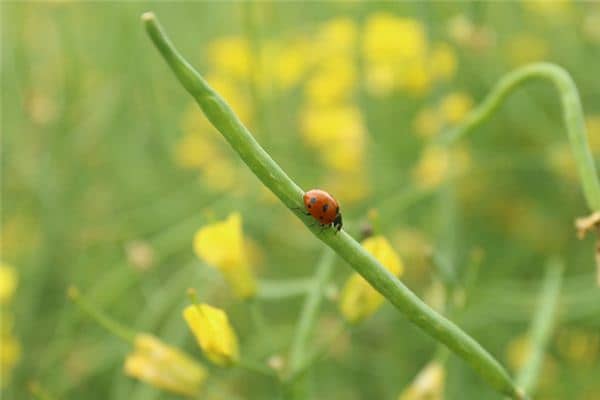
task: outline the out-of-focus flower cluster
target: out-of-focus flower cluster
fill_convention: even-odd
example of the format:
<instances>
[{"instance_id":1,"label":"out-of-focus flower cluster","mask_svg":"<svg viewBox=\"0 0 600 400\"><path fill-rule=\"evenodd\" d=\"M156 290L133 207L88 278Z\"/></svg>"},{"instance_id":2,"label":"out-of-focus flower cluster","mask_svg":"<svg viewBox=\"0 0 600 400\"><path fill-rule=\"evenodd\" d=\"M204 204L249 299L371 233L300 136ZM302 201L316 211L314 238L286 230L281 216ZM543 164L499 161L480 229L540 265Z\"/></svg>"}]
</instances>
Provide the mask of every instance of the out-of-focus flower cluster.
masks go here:
<instances>
[{"instance_id":1,"label":"out-of-focus flower cluster","mask_svg":"<svg viewBox=\"0 0 600 400\"><path fill-rule=\"evenodd\" d=\"M10 307L13 297L17 287L18 277L15 268L9 265L2 263L0 266L0 357L0 384L3 385L9 380L13 369L19 360L21 352L21 347L19 341L14 335L13 316Z\"/></svg>"}]
</instances>

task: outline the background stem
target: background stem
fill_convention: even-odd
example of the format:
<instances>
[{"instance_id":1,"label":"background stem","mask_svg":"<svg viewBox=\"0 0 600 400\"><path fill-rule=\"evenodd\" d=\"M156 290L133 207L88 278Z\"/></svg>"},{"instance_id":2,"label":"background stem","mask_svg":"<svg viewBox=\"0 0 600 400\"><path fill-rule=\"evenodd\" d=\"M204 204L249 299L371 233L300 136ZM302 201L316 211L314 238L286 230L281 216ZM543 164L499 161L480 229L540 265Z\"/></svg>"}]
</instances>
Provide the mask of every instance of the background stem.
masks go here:
<instances>
[{"instance_id":1,"label":"background stem","mask_svg":"<svg viewBox=\"0 0 600 400\"><path fill-rule=\"evenodd\" d=\"M542 365L546 348L551 337L555 324L562 280L563 268L562 264L556 260L551 260L547 268L546 274L540 294L539 305L528 335L529 351L529 356L526 362L519 372L516 379L519 385L527 394L532 395L535 389Z\"/></svg>"},{"instance_id":2,"label":"background stem","mask_svg":"<svg viewBox=\"0 0 600 400\"><path fill-rule=\"evenodd\" d=\"M593 157L589 147L583 111L578 91L576 86L568 72L556 65L548 63L535 63L516 69L503 77L481 103L478 107L471 111L460 125L449 131L441 137L441 143L449 145L471 132L490 117L502 103L510 93L527 81L534 79L546 79L551 81L557 89L561 100L563 116L572 150L576 162L586 201L590 211L600 211L600 186Z\"/></svg>"}]
</instances>

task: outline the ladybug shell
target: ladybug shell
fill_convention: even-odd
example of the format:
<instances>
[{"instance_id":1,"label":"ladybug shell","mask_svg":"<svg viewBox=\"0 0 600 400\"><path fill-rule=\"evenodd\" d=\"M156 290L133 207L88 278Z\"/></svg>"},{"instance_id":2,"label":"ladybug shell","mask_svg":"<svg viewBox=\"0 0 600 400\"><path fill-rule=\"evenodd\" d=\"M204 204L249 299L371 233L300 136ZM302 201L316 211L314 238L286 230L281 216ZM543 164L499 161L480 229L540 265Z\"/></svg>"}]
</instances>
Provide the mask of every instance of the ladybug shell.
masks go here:
<instances>
[{"instance_id":1,"label":"ladybug shell","mask_svg":"<svg viewBox=\"0 0 600 400\"><path fill-rule=\"evenodd\" d=\"M327 192L318 189L314 189L305 193L303 198L306 211L322 225L329 225L333 223L339 215L339 206L336 200Z\"/></svg>"}]
</instances>

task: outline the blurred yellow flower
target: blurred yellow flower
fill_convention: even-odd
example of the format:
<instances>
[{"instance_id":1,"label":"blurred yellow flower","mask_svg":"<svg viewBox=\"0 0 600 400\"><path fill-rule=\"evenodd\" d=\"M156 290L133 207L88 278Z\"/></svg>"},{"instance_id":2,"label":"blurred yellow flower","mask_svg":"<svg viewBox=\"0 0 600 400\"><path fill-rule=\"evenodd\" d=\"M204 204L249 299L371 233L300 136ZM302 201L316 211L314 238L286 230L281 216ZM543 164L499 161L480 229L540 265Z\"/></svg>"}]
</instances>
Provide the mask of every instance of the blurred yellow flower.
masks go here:
<instances>
[{"instance_id":1,"label":"blurred yellow flower","mask_svg":"<svg viewBox=\"0 0 600 400\"><path fill-rule=\"evenodd\" d=\"M495 45L496 41L496 37L495 33L490 27L484 26L477 26L464 14L459 14L450 18L447 22L447 32L449 37L457 44L477 52L481 52L487 50Z\"/></svg>"},{"instance_id":2,"label":"blurred yellow flower","mask_svg":"<svg viewBox=\"0 0 600 400\"><path fill-rule=\"evenodd\" d=\"M438 43L433 49L429 57L431 68L432 79L436 80L437 79L448 81L454 77L458 63L456 55L452 47L446 43Z\"/></svg>"},{"instance_id":3,"label":"blurred yellow flower","mask_svg":"<svg viewBox=\"0 0 600 400\"><path fill-rule=\"evenodd\" d=\"M420 158L412 172L412 176L417 186L426 189L436 187L445 179L449 165L448 152L445 148L438 146L428 146L423 151Z\"/></svg>"},{"instance_id":4,"label":"blurred yellow flower","mask_svg":"<svg viewBox=\"0 0 600 400\"><path fill-rule=\"evenodd\" d=\"M469 95L463 92L455 92L449 94L442 99L440 105L440 112L445 121L450 124L456 124L460 122L473 107L473 100Z\"/></svg>"},{"instance_id":5,"label":"blurred yellow flower","mask_svg":"<svg viewBox=\"0 0 600 400\"><path fill-rule=\"evenodd\" d=\"M274 72L274 78L276 82L281 89L289 89L297 85L306 73L308 68L313 63L314 55L311 48L310 42L306 39L302 38L298 38L286 43L278 51L276 57L272 60Z\"/></svg>"},{"instance_id":6,"label":"blurred yellow flower","mask_svg":"<svg viewBox=\"0 0 600 400\"><path fill-rule=\"evenodd\" d=\"M207 52L208 54L207 58L212 64L217 71L226 75L230 75L239 79L248 79L251 69L251 53L249 44L245 38L240 36L229 36L215 39L209 44Z\"/></svg>"},{"instance_id":7,"label":"blurred yellow flower","mask_svg":"<svg viewBox=\"0 0 600 400\"><path fill-rule=\"evenodd\" d=\"M207 376L207 372L203 366L178 349L167 345L154 336L147 334L137 334L134 340L134 351L127 356L125 361L124 370L127 375L133 377L160 389L190 397L197 396Z\"/></svg>"},{"instance_id":8,"label":"blurred yellow flower","mask_svg":"<svg viewBox=\"0 0 600 400\"><path fill-rule=\"evenodd\" d=\"M590 147L592 152L596 155L600 155L600 115L590 115L586 117L585 122L588 136L587 136Z\"/></svg>"},{"instance_id":9,"label":"blurred yellow flower","mask_svg":"<svg viewBox=\"0 0 600 400\"><path fill-rule=\"evenodd\" d=\"M533 13L545 16L549 16L564 17L569 10L571 5L571 0L522 0L524 8Z\"/></svg>"},{"instance_id":10,"label":"blurred yellow flower","mask_svg":"<svg viewBox=\"0 0 600 400\"><path fill-rule=\"evenodd\" d=\"M232 213L225 220L202 227L196 233L194 239L194 249L197 256L208 264L219 269L237 296L247 298L254 296L256 289L256 282L247 258L247 254L242 229L242 221L240 213Z\"/></svg>"},{"instance_id":11,"label":"blurred yellow flower","mask_svg":"<svg viewBox=\"0 0 600 400\"><path fill-rule=\"evenodd\" d=\"M438 110L431 107L427 107L420 110L415 117L413 121L413 129L417 134L419 136L423 138L431 138L440 132L444 122L440 115L440 113Z\"/></svg>"},{"instance_id":12,"label":"blurred yellow flower","mask_svg":"<svg viewBox=\"0 0 600 400\"><path fill-rule=\"evenodd\" d=\"M5 386L11 374L13 369L19 360L21 353L21 347L19 342L7 328L3 326L0 335L0 388ZM4 321L2 321L3 325Z\"/></svg>"},{"instance_id":13,"label":"blurred yellow flower","mask_svg":"<svg viewBox=\"0 0 600 400\"><path fill-rule=\"evenodd\" d=\"M361 171L364 157L366 129L361 112L356 105L342 105L331 107L316 107L310 106L301 111L300 121L302 134L308 145L315 149L327 166L341 172L356 172ZM330 143L337 143L331 147Z\"/></svg>"},{"instance_id":14,"label":"blurred yellow flower","mask_svg":"<svg viewBox=\"0 0 600 400\"><path fill-rule=\"evenodd\" d=\"M0 263L0 306L10 302L14 294L17 284L18 279L17 274L14 267L4 263Z\"/></svg>"},{"instance_id":15,"label":"blurred yellow flower","mask_svg":"<svg viewBox=\"0 0 600 400\"><path fill-rule=\"evenodd\" d=\"M350 276L341 292L339 305L342 314L346 320L352 323L358 323L374 313L384 302L384 297L373 288L359 274L355 273ZM385 237L381 236L373 236L362 241L362 246L370 253L385 267L393 274L397 276L401 275L403 271L403 264L400 258Z\"/></svg>"},{"instance_id":16,"label":"blurred yellow flower","mask_svg":"<svg viewBox=\"0 0 600 400\"><path fill-rule=\"evenodd\" d=\"M370 94L377 97L381 97L389 95L397 86L397 72L394 65L391 63L376 63L378 64L369 65L366 69L365 84L367 92Z\"/></svg>"},{"instance_id":17,"label":"blurred yellow flower","mask_svg":"<svg viewBox=\"0 0 600 400\"><path fill-rule=\"evenodd\" d=\"M506 358L508 366L514 371L518 371L527 361L530 356L531 350L531 344L528 335L522 335L516 337L509 342L506 349Z\"/></svg>"},{"instance_id":18,"label":"blurred yellow flower","mask_svg":"<svg viewBox=\"0 0 600 400\"><path fill-rule=\"evenodd\" d=\"M549 49L547 43L543 38L527 33L521 33L511 38L506 45L507 56L513 66L518 66L534 62L543 61L549 55Z\"/></svg>"},{"instance_id":19,"label":"blurred yellow flower","mask_svg":"<svg viewBox=\"0 0 600 400\"><path fill-rule=\"evenodd\" d=\"M419 21L412 19L398 17L391 13L380 12L372 14L368 17L364 28L362 48L366 62L379 62L411 60L424 57L427 49L427 40L423 24Z\"/></svg>"},{"instance_id":20,"label":"blurred yellow flower","mask_svg":"<svg viewBox=\"0 0 600 400\"><path fill-rule=\"evenodd\" d=\"M444 396L444 389L446 372L444 366L438 361L432 361L417 375L413 381L400 395L398 400L443 400Z\"/></svg>"},{"instance_id":21,"label":"blurred yellow flower","mask_svg":"<svg viewBox=\"0 0 600 400\"><path fill-rule=\"evenodd\" d=\"M577 166L569 143L557 143L551 147L547 152L546 157L550 167L555 174L564 179L573 182L577 182L578 176Z\"/></svg>"},{"instance_id":22,"label":"blurred yellow flower","mask_svg":"<svg viewBox=\"0 0 600 400\"><path fill-rule=\"evenodd\" d=\"M427 60L428 45L424 27L422 23L416 20L405 18L401 18L389 13L376 13L369 16L365 24L362 47L365 62L366 88L369 93L375 96L385 96L397 88L406 89L410 94L421 95L427 92L431 86L432 78Z\"/></svg>"},{"instance_id":23,"label":"blurred yellow flower","mask_svg":"<svg viewBox=\"0 0 600 400\"><path fill-rule=\"evenodd\" d=\"M361 163L357 164L359 168L355 168L355 171L342 172L332 171L330 175L326 177L324 186L330 189L332 193L336 193L336 197L343 200L344 205L349 205L363 200L369 196L371 192L370 180L364 169L359 171Z\"/></svg>"},{"instance_id":24,"label":"blurred yellow flower","mask_svg":"<svg viewBox=\"0 0 600 400\"><path fill-rule=\"evenodd\" d=\"M355 88L356 80L356 69L353 59L348 57L331 57L327 62L320 66L308 80L305 86L305 98L311 105L318 106L324 106L335 105L352 97Z\"/></svg>"},{"instance_id":25,"label":"blurred yellow flower","mask_svg":"<svg viewBox=\"0 0 600 400\"><path fill-rule=\"evenodd\" d=\"M556 339L556 343L559 354L570 363L575 365L586 366L597 365L600 354L600 334L596 331L587 331L583 329L571 328L573 329L564 329L559 332Z\"/></svg>"},{"instance_id":26,"label":"blurred yellow flower","mask_svg":"<svg viewBox=\"0 0 600 400\"><path fill-rule=\"evenodd\" d=\"M349 55L353 53L356 45L357 31L357 26L353 19L346 17L339 17L330 20L323 24L318 31L316 39L319 49L319 54L327 58L330 56L345 55Z\"/></svg>"},{"instance_id":27,"label":"blurred yellow flower","mask_svg":"<svg viewBox=\"0 0 600 400\"><path fill-rule=\"evenodd\" d=\"M423 189L430 189L439 185L450 175L458 175L463 173L470 167L470 155L465 147L455 147L450 151L442 146L430 145L424 149L418 162L412 171L412 177L416 185Z\"/></svg>"},{"instance_id":28,"label":"blurred yellow flower","mask_svg":"<svg viewBox=\"0 0 600 400\"><path fill-rule=\"evenodd\" d=\"M189 134L185 134L177 144L175 150L175 160L180 167L189 169L196 168L209 167L211 163L219 153L219 150L213 140L209 139L210 134L190 133Z\"/></svg>"},{"instance_id":29,"label":"blurred yellow flower","mask_svg":"<svg viewBox=\"0 0 600 400\"><path fill-rule=\"evenodd\" d=\"M210 85L231 107L242 123L247 126L251 126L253 111L248 91L243 89L248 86L235 81L220 71L219 72L207 73L206 76L206 80Z\"/></svg>"},{"instance_id":30,"label":"blurred yellow flower","mask_svg":"<svg viewBox=\"0 0 600 400\"><path fill-rule=\"evenodd\" d=\"M231 366L239 361L239 354L237 337L224 311L206 304L194 304L185 308L183 315L190 329L193 333L199 345L208 359L220 366Z\"/></svg>"}]
</instances>

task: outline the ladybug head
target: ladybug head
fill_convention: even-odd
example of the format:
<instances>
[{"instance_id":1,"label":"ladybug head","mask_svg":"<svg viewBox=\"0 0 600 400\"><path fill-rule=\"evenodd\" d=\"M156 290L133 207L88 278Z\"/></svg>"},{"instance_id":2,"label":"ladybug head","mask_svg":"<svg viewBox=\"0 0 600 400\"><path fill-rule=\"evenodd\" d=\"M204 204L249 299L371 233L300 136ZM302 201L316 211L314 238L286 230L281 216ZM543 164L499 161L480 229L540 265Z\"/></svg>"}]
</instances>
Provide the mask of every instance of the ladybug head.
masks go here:
<instances>
[{"instance_id":1,"label":"ladybug head","mask_svg":"<svg viewBox=\"0 0 600 400\"><path fill-rule=\"evenodd\" d=\"M338 231L340 231L343 225L342 216L340 213L338 213L335 218L332 224L333 227Z\"/></svg>"}]
</instances>

